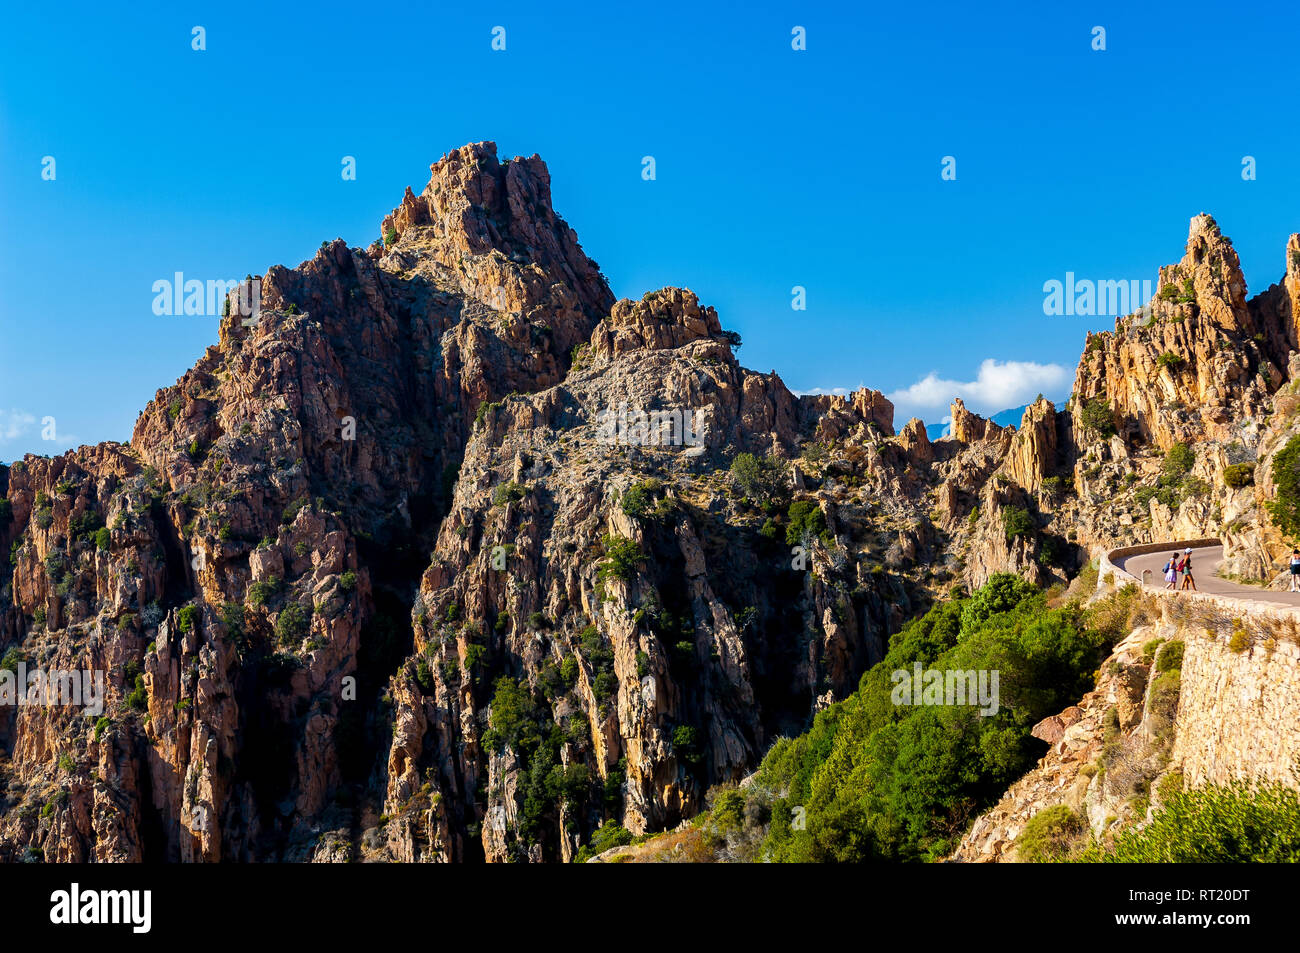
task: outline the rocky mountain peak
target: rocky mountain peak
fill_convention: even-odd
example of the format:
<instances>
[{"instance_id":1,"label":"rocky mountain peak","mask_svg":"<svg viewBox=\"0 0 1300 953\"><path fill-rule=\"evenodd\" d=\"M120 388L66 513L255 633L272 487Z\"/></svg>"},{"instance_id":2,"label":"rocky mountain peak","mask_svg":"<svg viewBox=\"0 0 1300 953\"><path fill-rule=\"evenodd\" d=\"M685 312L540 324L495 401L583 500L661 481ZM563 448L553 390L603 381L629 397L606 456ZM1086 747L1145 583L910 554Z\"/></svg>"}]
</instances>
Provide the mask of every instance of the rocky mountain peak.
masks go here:
<instances>
[{"instance_id":1,"label":"rocky mountain peak","mask_svg":"<svg viewBox=\"0 0 1300 953\"><path fill-rule=\"evenodd\" d=\"M624 299L615 302L608 316L594 332L592 342L595 355L599 358L611 357L638 348L654 350L676 349L694 341L720 338L723 334L715 309L701 306L695 293L688 289L666 288L645 294L639 301Z\"/></svg>"},{"instance_id":2,"label":"rocky mountain peak","mask_svg":"<svg viewBox=\"0 0 1300 953\"><path fill-rule=\"evenodd\" d=\"M426 270L440 273L495 310L527 312L557 296L594 320L606 315L614 299L598 266L584 254L573 230L553 211L549 169L538 155L498 161L496 143L481 141L455 149L430 166L430 180L418 196L408 187L401 203L380 225L386 248L370 246L382 266L401 271L417 270L422 260L441 266Z\"/></svg>"}]
</instances>

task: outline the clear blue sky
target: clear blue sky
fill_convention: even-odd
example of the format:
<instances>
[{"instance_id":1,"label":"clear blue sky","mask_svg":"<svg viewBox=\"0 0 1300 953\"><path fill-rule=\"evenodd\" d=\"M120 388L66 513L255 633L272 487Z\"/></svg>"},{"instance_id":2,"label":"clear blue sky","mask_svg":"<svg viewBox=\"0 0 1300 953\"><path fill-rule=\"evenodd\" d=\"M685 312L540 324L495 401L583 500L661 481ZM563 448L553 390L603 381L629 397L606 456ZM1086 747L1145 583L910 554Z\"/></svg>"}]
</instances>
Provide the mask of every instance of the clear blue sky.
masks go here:
<instances>
[{"instance_id":1,"label":"clear blue sky","mask_svg":"<svg viewBox=\"0 0 1300 953\"><path fill-rule=\"evenodd\" d=\"M793 389L869 386L894 393L928 376L971 383L985 360L1064 366L1066 376L1034 388L1032 367L1004 372L1008 386L965 389L986 412L1018 387L1064 397L1087 329L1111 327L1113 318L1045 317L1042 284L1051 277L1154 278L1156 267L1180 257L1189 217L1210 210L1236 243L1253 294L1281 277L1286 236L1300 227L1294 64L1300 14L1295 3L894 4L890 5L653 3L472 5L322 3L294 10L275 3L9 5L0 42L0 456L60 452L69 443L129 438L136 412L216 340L216 318L154 316L152 283L180 271L193 278L236 277L308 258L324 238L367 245L408 184L419 192L431 161L466 141L496 139L503 156L539 153L552 169L555 204L623 297L667 285L689 286L744 338L741 360L760 371L776 369ZM792 286L807 288L807 312L790 309ZM342 156L357 157L358 180L341 180ZM55 416L59 441L40 439L42 417ZM1258 180L1242 181L1242 156L1257 157ZM641 180L641 156L656 157L657 181ZM944 155L957 158L957 181L940 181ZM807 27L807 51L791 51L793 26ZM206 27L206 52L191 50L192 26ZM1107 28L1107 51L1091 50L1093 26ZM506 27L507 51L490 49L495 25ZM57 179L41 180L44 155L56 157ZM932 423L943 409L920 409Z\"/></svg>"}]
</instances>

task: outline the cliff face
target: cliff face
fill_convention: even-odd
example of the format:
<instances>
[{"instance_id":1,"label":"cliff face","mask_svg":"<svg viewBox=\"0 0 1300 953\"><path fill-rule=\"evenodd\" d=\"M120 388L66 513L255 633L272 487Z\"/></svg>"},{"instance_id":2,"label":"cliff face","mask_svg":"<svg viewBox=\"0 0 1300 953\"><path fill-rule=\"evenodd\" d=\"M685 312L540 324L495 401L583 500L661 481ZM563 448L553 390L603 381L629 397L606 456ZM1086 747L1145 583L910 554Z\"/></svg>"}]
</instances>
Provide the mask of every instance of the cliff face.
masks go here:
<instances>
[{"instance_id":1,"label":"cliff face","mask_svg":"<svg viewBox=\"0 0 1300 953\"><path fill-rule=\"evenodd\" d=\"M323 817L358 824L365 811L354 804L381 747L374 705L387 675L411 647L407 608L434 539L475 409L481 402L556 382L566 371L572 342L585 338L614 301L604 281L549 205L549 178L539 159L498 164L491 143L460 148L431 167L429 214L409 222L391 247L360 251L335 241L297 269L272 268L261 280L262 312L254 324L238 314L239 288L231 297L216 346L142 412L130 446L102 445L49 461L31 458L2 473L12 518L0 530L12 567L0 636L15 661L110 671L109 706L99 724L60 708L5 708L0 730L9 743L0 855L42 850L47 859L248 859L307 856Z\"/></svg>"},{"instance_id":2,"label":"cliff face","mask_svg":"<svg viewBox=\"0 0 1300 953\"><path fill-rule=\"evenodd\" d=\"M1167 450L1175 441L1235 440L1239 422L1261 412L1271 391L1283 380L1288 348L1295 346L1293 329L1266 318L1259 306L1250 307L1237 254L1212 218L1202 214L1192 220L1184 258L1179 263L1162 268L1149 314L1137 313L1117 320L1115 333L1090 334L1076 376L1074 410L1076 431L1084 430L1082 412L1086 402L1100 397L1109 405L1121 435Z\"/></svg>"}]
</instances>

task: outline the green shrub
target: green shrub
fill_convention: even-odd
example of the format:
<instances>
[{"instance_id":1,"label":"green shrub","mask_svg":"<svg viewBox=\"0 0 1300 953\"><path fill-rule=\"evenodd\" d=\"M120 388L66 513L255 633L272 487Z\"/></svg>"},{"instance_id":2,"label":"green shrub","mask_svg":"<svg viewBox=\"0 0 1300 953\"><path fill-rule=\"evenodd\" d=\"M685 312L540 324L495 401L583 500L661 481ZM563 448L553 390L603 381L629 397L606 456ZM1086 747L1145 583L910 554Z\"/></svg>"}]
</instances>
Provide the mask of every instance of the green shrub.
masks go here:
<instances>
[{"instance_id":1,"label":"green shrub","mask_svg":"<svg viewBox=\"0 0 1300 953\"><path fill-rule=\"evenodd\" d=\"M259 606L264 605L280 591L281 583L279 579L274 576L265 581L259 581L251 583L248 590L248 600L252 605Z\"/></svg>"},{"instance_id":2,"label":"green shrub","mask_svg":"<svg viewBox=\"0 0 1300 953\"><path fill-rule=\"evenodd\" d=\"M575 656L570 655L565 657L561 663L559 671L563 683L570 689L576 684L579 670L579 664Z\"/></svg>"},{"instance_id":3,"label":"green shrub","mask_svg":"<svg viewBox=\"0 0 1300 953\"><path fill-rule=\"evenodd\" d=\"M1085 427L1094 431L1103 437L1109 437L1115 435L1117 431L1114 423L1112 410L1104 397L1099 395L1081 404L1080 417Z\"/></svg>"},{"instance_id":4,"label":"green shrub","mask_svg":"<svg viewBox=\"0 0 1300 953\"><path fill-rule=\"evenodd\" d=\"M720 791L714 796L713 804L710 814L712 821L724 832L737 831L744 828L746 799L744 793L736 788L728 788Z\"/></svg>"},{"instance_id":5,"label":"green shrub","mask_svg":"<svg viewBox=\"0 0 1300 953\"><path fill-rule=\"evenodd\" d=\"M340 575L340 587L346 592L350 592L355 589L357 582L357 576L355 572L351 570L347 570Z\"/></svg>"},{"instance_id":6,"label":"green shrub","mask_svg":"<svg viewBox=\"0 0 1300 953\"><path fill-rule=\"evenodd\" d=\"M1255 465L1251 463L1230 464L1224 468L1223 477L1225 485L1231 488L1239 488L1253 484Z\"/></svg>"},{"instance_id":7,"label":"green shrub","mask_svg":"<svg viewBox=\"0 0 1300 953\"><path fill-rule=\"evenodd\" d=\"M148 695L143 675L136 675L134 681L134 687L127 698L127 704L133 709L139 711L143 711L147 710Z\"/></svg>"},{"instance_id":8,"label":"green shrub","mask_svg":"<svg viewBox=\"0 0 1300 953\"><path fill-rule=\"evenodd\" d=\"M748 499L755 502L771 500L779 491L779 477L780 465L766 457L759 457L747 452L736 454L730 466L730 475L737 489Z\"/></svg>"},{"instance_id":9,"label":"green shrub","mask_svg":"<svg viewBox=\"0 0 1300 953\"><path fill-rule=\"evenodd\" d=\"M1171 485L1180 481L1189 473L1195 463L1195 456L1186 443L1179 442L1172 445L1165 454L1162 469L1162 479L1166 481Z\"/></svg>"},{"instance_id":10,"label":"green shrub","mask_svg":"<svg viewBox=\"0 0 1300 953\"><path fill-rule=\"evenodd\" d=\"M653 490L654 484L650 481L643 481L628 488L623 494L620 502L623 512L631 518L642 518L651 512L653 504Z\"/></svg>"},{"instance_id":11,"label":"green shrub","mask_svg":"<svg viewBox=\"0 0 1300 953\"><path fill-rule=\"evenodd\" d=\"M605 556L598 568L598 580L603 581L610 577L625 581L631 580L638 563L645 558L635 540L607 533L602 539Z\"/></svg>"},{"instance_id":12,"label":"green shrub","mask_svg":"<svg viewBox=\"0 0 1300 953\"><path fill-rule=\"evenodd\" d=\"M1164 643L1156 656L1156 672L1161 673L1180 670L1182 666L1185 644L1181 639Z\"/></svg>"},{"instance_id":13,"label":"green shrub","mask_svg":"<svg viewBox=\"0 0 1300 953\"><path fill-rule=\"evenodd\" d=\"M497 486L494 493L493 506L504 506L516 502L522 501L527 496L527 489L519 483L511 481Z\"/></svg>"},{"instance_id":14,"label":"green shrub","mask_svg":"<svg viewBox=\"0 0 1300 953\"><path fill-rule=\"evenodd\" d=\"M593 833L590 844L582 847L574 857L574 863L584 863L591 858L613 848L630 845L634 839L633 835L622 825L611 819L606 821Z\"/></svg>"},{"instance_id":15,"label":"green shrub","mask_svg":"<svg viewBox=\"0 0 1300 953\"><path fill-rule=\"evenodd\" d=\"M386 246L390 247L396 244L399 236L397 230L391 224L385 231L383 235L383 241Z\"/></svg>"},{"instance_id":16,"label":"green shrub","mask_svg":"<svg viewBox=\"0 0 1300 953\"><path fill-rule=\"evenodd\" d=\"M1026 823L1015 843L1018 858L1023 862L1036 863L1063 860L1079 842L1087 829L1083 820L1066 805L1057 805L1038 812Z\"/></svg>"},{"instance_id":17,"label":"green shrub","mask_svg":"<svg viewBox=\"0 0 1300 953\"><path fill-rule=\"evenodd\" d=\"M698 733L694 727L685 725L678 725L674 730L672 738L674 752L679 759L689 764L698 764L702 759L702 755L699 750L698 743Z\"/></svg>"},{"instance_id":18,"label":"green shrub","mask_svg":"<svg viewBox=\"0 0 1300 953\"><path fill-rule=\"evenodd\" d=\"M282 514L282 523L285 525L291 524L301 510L310 505L310 498L305 495L290 502L285 508Z\"/></svg>"},{"instance_id":19,"label":"green shrub","mask_svg":"<svg viewBox=\"0 0 1300 953\"><path fill-rule=\"evenodd\" d=\"M1276 498L1266 504L1267 510L1273 521L1285 534L1293 536L1300 534L1300 434L1289 439L1285 446L1272 458L1271 473L1276 489Z\"/></svg>"},{"instance_id":20,"label":"green shrub","mask_svg":"<svg viewBox=\"0 0 1300 953\"><path fill-rule=\"evenodd\" d=\"M98 550L107 551L110 547L111 535L110 530L105 527L102 527L95 532L95 543Z\"/></svg>"},{"instance_id":21,"label":"green shrub","mask_svg":"<svg viewBox=\"0 0 1300 953\"><path fill-rule=\"evenodd\" d=\"M1253 785L1243 782L1208 786L1184 792L1174 792L1145 827L1119 834L1112 844L1094 843L1072 859L1090 863L1257 863L1300 862L1300 792L1272 781Z\"/></svg>"},{"instance_id":22,"label":"green shrub","mask_svg":"<svg viewBox=\"0 0 1300 953\"><path fill-rule=\"evenodd\" d=\"M298 603L288 603L278 614L275 623L274 629L278 642L283 646L289 646L294 645L302 641L309 629L311 611Z\"/></svg>"},{"instance_id":23,"label":"green shrub","mask_svg":"<svg viewBox=\"0 0 1300 953\"><path fill-rule=\"evenodd\" d=\"M1028 510L1022 507L1009 506L1003 510L1003 528L1008 541L1018 537L1028 537L1033 534L1035 527L1035 522Z\"/></svg>"},{"instance_id":24,"label":"green shrub","mask_svg":"<svg viewBox=\"0 0 1300 953\"><path fill-rule=\"evenodd\" d=\"M1175 371L1185 363L1185 359L1181 356L1172 352L1164 352L1158 357L1156 362L1159 368L1169 368Z\"/></svg>"},{"instance_id":25,"label":"green shrub","mask_svg":"<svg viewBox=\"0 0 1300 953\"><path fill-rule=\"evenodd\" d=\"M829 533L825 517L816 501L795 501L790 504L787 513L788 522L786 532L786 541L788 545L795 545L815 536L821 537L829 545L827 538Z\"/></svg>"},{"instance_id":26,"label":"green shrub","mask_svg":"<svg viewBox=\"0 0 1300 953\"><path fill-rule=\"evenodd\" d=\"M194 629L196 624L201 621L201 611L199 607L194 605L188 605L179 610L178 617L178 627L181 633L188 633Z\"/></svg>"},{"instance_id":27,"label":"green shrub","mask_svg":"<svg viewBox=\"0 0 1300 953\"><path fill-rule=\"evenodd\" d=\"M417 660L416 667L416 680L425 696L434 694L435 686L431 670L425 658L421 657Z\"/></svg>"}]
</instances>

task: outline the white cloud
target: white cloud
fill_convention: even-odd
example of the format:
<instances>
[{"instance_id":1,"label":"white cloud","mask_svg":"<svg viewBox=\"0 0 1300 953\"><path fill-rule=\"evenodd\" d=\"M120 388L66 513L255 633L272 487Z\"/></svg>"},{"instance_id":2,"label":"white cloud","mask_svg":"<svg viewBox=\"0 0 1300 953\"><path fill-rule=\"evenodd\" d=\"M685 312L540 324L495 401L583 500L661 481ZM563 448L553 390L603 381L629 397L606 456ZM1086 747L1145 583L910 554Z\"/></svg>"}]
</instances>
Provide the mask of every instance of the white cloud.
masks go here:
<instances>
[{"instance_id":1,"label":"white cloud","mask_svg":"<svg viewBox=\"0 0 1300 953\"><path fill-rule=\"evenodd\" d=\"M32 414L12 409L6 411L0 408L0 441L6 441L15 439L26 433L30 427L36 423L36 419Z\"/></svg>"},{"instance_id":2,"label":"white cloud","mask_svg":"<svg viewBox=\"0 0 1300 953\"><path fill-rule=\"evenodd\" d=\"M1015 361L1002 362L989 358L981 362L975 381L961 381L945 379L932 372L908 387L886 394L896 407L896 421L901 422L915 416L933 420L935 410L947 410L953 398L961 397L969 409L984 416L1028 403L1040 393L1058 393L1070 384L1070 371L1062 365Z\"/></svg>"},{"instance_id":3,"label":"white cloud","mask_svg":"<svg viewBox=\"0 0 1300 953\"><path fill-rule=\"evenodd\" d=\"M814 387L806 390L793 390L792 393L796 396L807 396L830 395L845 397L849 396L853 392L854 388L839 387ZM859 385L859 389L863 386L864 385Z\"/></svg>"}]
</instances>

